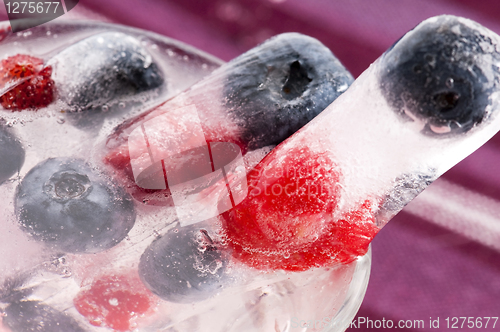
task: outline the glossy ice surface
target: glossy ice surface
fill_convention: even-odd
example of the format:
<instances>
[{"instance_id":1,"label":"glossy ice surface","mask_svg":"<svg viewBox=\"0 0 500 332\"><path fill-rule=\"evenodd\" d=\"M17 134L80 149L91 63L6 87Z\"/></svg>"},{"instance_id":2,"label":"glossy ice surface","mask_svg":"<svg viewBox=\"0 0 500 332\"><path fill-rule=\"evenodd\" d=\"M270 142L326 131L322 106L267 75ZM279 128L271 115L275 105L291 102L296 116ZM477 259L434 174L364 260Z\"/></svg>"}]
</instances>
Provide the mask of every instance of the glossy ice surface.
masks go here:
<instances>
[{"instance_id":1,"label":"glossy ice surface","mask_svg":"<svg viewBox=\"0 0 500 332\"><path fill-rule=\"evenodd\" d=\"M178 224L178 213L173 206L151 206L134 201L115 172L103 162L103 144L119 124L161 104L200 80L222 65L221 61L181 43L153 34L120 26L92 23L45 24L16 34L9 34L6 23L0 47L0 59L6 59L23 53L43 60L44 68L50 68L55 89L55 100L39 110L0 110L2 119L0 142L6 142L15 164L0 168L0 198L4 212L0 217L0 249L0 309L3 315L1 328L15 332L34 327L42 331L56 331L55 325L63 331L261 331L315 331L310 322L323 321L325 330L343 330L355 314L365 291L369 273L370 255L346 265L336 265L300 272L260 271L230 259L216 219L187 226ZM246 168L259 162L269 150L260 145L275 144L285 137L262 144L260 133L252 146L255 151L245 155L241 161ZM292 64L292 79L308 84L309 77L299 65ZM24 78L2 81L1 92L11 91L25 83ZM352 79L347 75L335 91L343 92ZM306 90L291 90L291 100ZM108 237L101 237L101 227L107 231ZM33 195L34 187L41 191Z\"/></svg>"}]
</instances>

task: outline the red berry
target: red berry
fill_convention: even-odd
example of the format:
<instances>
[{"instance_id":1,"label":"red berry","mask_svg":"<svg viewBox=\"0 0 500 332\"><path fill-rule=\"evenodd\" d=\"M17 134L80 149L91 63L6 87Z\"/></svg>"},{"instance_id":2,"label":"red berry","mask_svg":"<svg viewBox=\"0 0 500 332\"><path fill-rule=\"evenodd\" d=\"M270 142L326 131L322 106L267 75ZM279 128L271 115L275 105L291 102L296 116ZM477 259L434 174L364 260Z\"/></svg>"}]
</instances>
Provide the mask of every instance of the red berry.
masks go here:
<instances>
[{"instance_id":1,"label":"red berry","mask_svg":"<svg viewBox=\"0 0 500 332\"><path fill-rule=\"evenodd\" d=\"M47 106L54 101L54 82L51 78L52 70L51 66L43 67L43 60L27 55L17 54L1 61L0 74L0 85L4 86L9 84L14 86L0 97L0 104L6 109L17 111L30 108L42 108Z\"/></svg>"},{"instance_id":2,"label":"red berry","mask_svg":"<svg viewBox=\"0 0 500 332\"><path fill-rule=\"evenodd\" d=\"M249 195L242 203L222 215L224 230L234 257L246 264L259 269L280 269L292 271L301 271L317 266L326 266L336 262L348 263L367 251L369 243L378 230L374 223L372 203L368 201L361 205L358 210L336 217L336 209L339 202L341 173L339 168L326 154L314 153L308 148L293 148L282 154L284 147L280 146L272 152L248 174Z\"/></svg>"},{"instance_id":3,"label":"red berry","mask_svg":"<svg viewBox=\"0 0 500 332\"><path fill-rule=\"evenodd\" d=\"M98 279L88 288L81 291L74 300L74 304L76 308L81 314L87 318L90 323L95 326L109 327L117 331L128 331L132 329L130 321L147 312L153 305L152 295L142 284L138 276L122 275L108 275Z\"/></svg>"}]
</instances>

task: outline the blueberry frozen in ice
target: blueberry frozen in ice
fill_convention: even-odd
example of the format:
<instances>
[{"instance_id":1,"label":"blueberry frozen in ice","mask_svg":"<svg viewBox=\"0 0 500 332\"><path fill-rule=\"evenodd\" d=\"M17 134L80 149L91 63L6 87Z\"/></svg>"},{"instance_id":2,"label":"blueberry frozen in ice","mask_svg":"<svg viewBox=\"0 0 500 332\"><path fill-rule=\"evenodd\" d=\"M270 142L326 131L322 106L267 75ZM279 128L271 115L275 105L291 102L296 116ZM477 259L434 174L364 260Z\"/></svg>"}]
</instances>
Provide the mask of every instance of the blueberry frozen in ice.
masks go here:
<instances>
[{"instance_id":1,"label":"blueberry frozen in ice","mask_svg":"<svg viewBox=\"0 0 500 332\"><path fill-rule=\"evenodd\" d=\"M485 35L468 24L457 21L449 21L438 19L418 28L412 35L412 39L400 42L381 58L385 68L379 73L382 91L388 102L401 116L409 121L420 122L424 133L430 135L450 135L467 132L488 117L488 107L491 103L491 93L498 89L494 79L500 72L496 63L500 60L500 56L495 50L495 46L490 36ZM485 63L484 58L492 58Z\"/></svg>"},{"instance_id":2,"label":"blueberry frozen in ice","mask_svg":"<svg viewBox=\"0 0 500 332\"><path fill-rule=\"evenodd\" d=\"M81 159L63 158L49 158L32 168L22 180L17 190L15 203L16 211L21 229L31 235L35 240L43 242L57 250L74 253L93 253L105 250L114 246L124 239L134 224L136 215L132 200L124 190L109 180L103 175L99 174Z\"/></svg>"},{"instance_id":3,"label":"blueberry frozen in ice","mask_svg":"<svg viewBox=\"0 0 500 332\"><path fill-rule=\"evenodd\" d=\"M82 332L86 331L76 322L76 320L66 313L59 311L48 305L38 301L32 300L24 300L10 303L4 310L3 317L3 323L10 328L12 332L38 331L41 332Z\"/></svg>"},{"instance_id":4,"label":"blueberry frozen in ice","mask_svg":"<svg viewBox=\"0 0 500 332\"><path fill-rule=\"evenodd\" d=\"M244 65L238 66L238 59L233 60L232 71L229 71L224 86L224 97L227 101L228 112L242 130L241 136L251 149L278 144L312 119L348 88L353 81L353 77L335 57L329 49L313 38L295 33L286 33L278 36L251 50L244 55Z\"/></svg>"},{"instance_id":5,"label":"blueberry frozen in ice","mask_svg":"<svg viewBox=\"0 0 500 332\"><path fill-rule=\"evenodd\" d=\"M19 140L12 131L12 128L7 127L4 121L0 119L0 184L6 180L19 171L24 163L25 157L25 152L23 146Z\"/></svg>"},{"instance_id":6,"label":"blueberry frozen in ice","mask_svg":"<svg viewBox=\"0 0 500 332\"><path fill-rule=\"evenodd\" d=\"M95 123L97 115L113 111L121 103L131 102L130 97L164 86L163 74L148 50L141 45L140 41L133 37L120 32L104 32L84 39L68 47L50 59L48 63L54 68L53 78L56 83L59 98L68 104L72 112L79 112L72 115L73 121L82 126L88 126Z\"/></svg>"},{"instance_id":7,"label":"blueberry frozen in ice","mask_svg":"<svg viewBox=\"0 0 500 332\"><path fill-rule=\"evenodd\" d=\"M141 257L139 267L139 273L145 285L154 293L167 301L185 303L190 303L206 299L221 291L224 283L227 260L222 253L220 244L214 242L212 234L198 225L185 227L170 231L165 235L157 239L149 246Z\"/></svg>"},{"instance_id":8,"label":"blueberry frozen in ice","mask_svg":"<svg viewBox=\"0 0 500 332\"><path fill-rule=\"evenodd\" d=\"M159 190L156 186L147 187L137 184L138 171L134 171L134 163L142 163L141 168L155 167L160 170L159 164L163 159L166 169L173 167L181 169L201 158L198 154L179 163L176 157L174 166L172 160L158 153L154 156L155 151L185 151L207 146L212 142L229 142L239 146L243 154L262 147L279 143L314 117L348 88L353 78L328 49L315 39L295 33L288 33L274 37L224 65L186 91L152 111L125 122L116 129L107 139L104 160L127 181L129 190L138 201L152 205L173 205L169 189ZM147 134L147 144L143 144L143 140L132 140L128 138L135 131L134 137ZM176 149L166 148L168 144L176 145ZM153 165L145 164L154 159Z\"/></svg>"}]
</instances>

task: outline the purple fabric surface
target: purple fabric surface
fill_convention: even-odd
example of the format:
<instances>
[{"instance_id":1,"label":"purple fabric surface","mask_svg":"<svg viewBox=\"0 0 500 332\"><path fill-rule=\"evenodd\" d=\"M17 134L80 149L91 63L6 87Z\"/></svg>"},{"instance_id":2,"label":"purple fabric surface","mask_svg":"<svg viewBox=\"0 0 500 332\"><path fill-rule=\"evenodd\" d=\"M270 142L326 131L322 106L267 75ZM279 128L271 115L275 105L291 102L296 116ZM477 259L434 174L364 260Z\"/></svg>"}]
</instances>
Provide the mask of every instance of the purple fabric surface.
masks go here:
<instances>
[{"instance_id":1,"label":"purple fabric surface","mask_svg":"<svg viewBox=\"0 0 500 332\"><path fill-rule=\"evenodd\" d=\"M81 6L103 15L115 22L154 31L190 44L227 61L275 34L288 31L302 32L317 38L329 47L356 77L402 35L426 18L441 14L452 14L472 19L500 34L500 3L496 1L442 0L370 0L329 1L325 0L216 0L212 1L186 0L147 0L81 0L75 10ZM374 320L391 319L395 322L402 320L424 320L424 327L414 331L446 330L445 319L449 317L500 317L500 246L482 240L473 226L457 229L438 211L425 211L426 204L410 206L392 220L377 236L373 243L373 259L372 274L366 297L357 316ZM485 213L494 223L487 223L483 231L500 232L500 215L484 206L500 206L500 135L496 135L490 142L444 175L444 182L459 185L467 193L478 194L479 203L476 209L468 210L464 207L458 214L469 214L480 221ZM429 328L429 318L440 318L440 329ZM349 331L372 331L364 325ZM500 321L496 329L479 329L484 330L500 329ZM420 215L414 212L420 208Z\"/></svg>"}]
</instances>

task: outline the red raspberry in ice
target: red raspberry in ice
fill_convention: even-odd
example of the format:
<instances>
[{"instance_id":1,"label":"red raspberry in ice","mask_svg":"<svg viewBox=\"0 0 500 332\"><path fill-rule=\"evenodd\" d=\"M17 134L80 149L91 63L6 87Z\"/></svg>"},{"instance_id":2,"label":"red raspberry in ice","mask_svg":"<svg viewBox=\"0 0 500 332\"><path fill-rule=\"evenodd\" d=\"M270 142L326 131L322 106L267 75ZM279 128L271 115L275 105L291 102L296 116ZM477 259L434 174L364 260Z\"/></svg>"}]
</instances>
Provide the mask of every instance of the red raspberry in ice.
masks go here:
<instances>
[{"instance_id":1,"label":"red raspberry in ice","mask_svg":"<svg viewBox=\"0 0 500 332\"><path fill-rule=\"evenodd\" d=\"M248 174L249 195L242 203L222 215L224 231L235 258L250 266L261 269L281 269L293 271L301 271L317 266L326 266L335 262L347 263L353 261L356 257L365 253L371 240L378 230L374 223L372 202L368 201L362 204L357 210L334 218L339 199L341 174L339 167L325 154L314 153L307 147L289 149L285 155L280 153L283 145L272 152Z\"/></svg>"},{"instance_id":2,"label":"red raspberry in ice","mask_svg":"<svg viewBox=\"0 0 500 332\"><path fill-rule=\"evenodd\" d=\"M0 68L0 85L11 84L15 85L0 97L0 104L6 109L14 111L18 111L30 108L36 109L45 107L54 101L54 82L51 78L52 70L52 66L44 67L41 59L27 55L17 54L1 61Z\"/></svg>"},{"instance_id":3,"label":"red raspberry in ice","mask_svg":"<svg viewBox=\"0 0 500 332\"><path fill-rule=\"evenodd\" d=\"M74 304L76 308L92 325L112 328L116 331L129 331L133 328L130 321L147 312L153 305L153 296L142 284L138 276L122 275L108 275L98 279L88 288L81 291L74 300Z\"/></svg>"}]
</instances>

